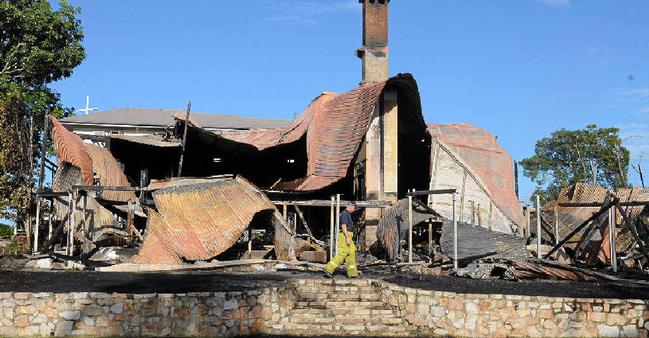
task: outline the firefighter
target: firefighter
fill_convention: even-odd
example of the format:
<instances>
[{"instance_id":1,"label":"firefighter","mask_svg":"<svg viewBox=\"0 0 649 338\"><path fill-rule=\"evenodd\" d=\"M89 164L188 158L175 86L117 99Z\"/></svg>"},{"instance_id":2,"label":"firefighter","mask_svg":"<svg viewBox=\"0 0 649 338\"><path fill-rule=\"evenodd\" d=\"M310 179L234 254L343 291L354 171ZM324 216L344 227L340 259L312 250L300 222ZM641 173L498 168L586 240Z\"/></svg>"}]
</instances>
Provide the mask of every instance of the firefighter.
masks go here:
<instances>
[{"instance_id":1,"label":"firefighter","mask_svg":"<svg viewBox=\"0 0 649 338\"><path fill-rule=\"evenodd\" d=\"M348 277L353 278L358 276L358 272L355 253L356 249L353 239L354 224L352 217L352 213L356 210L356 206L354 202L349 202L344 210L340 213L340 223L342 230L338 235L338 254L328 262L325 267L325 275L328 277L332 277L335 270L345 262Z\"/></svg>"}]
</instances>

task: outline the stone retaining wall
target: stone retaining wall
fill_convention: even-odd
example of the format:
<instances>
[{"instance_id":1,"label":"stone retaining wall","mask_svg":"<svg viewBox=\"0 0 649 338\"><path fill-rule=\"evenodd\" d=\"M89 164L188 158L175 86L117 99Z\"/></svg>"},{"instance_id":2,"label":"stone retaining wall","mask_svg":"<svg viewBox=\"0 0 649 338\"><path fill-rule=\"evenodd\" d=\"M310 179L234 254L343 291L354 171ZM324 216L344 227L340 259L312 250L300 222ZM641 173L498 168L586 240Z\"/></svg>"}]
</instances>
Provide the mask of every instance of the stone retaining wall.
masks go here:
<instances>
[{"instance_id":1,"label":"stone retaining wall","mask_svg":"<svg viewBox=\"0 0 649 338\"><path fill-rule=\"evenodd\" d=\"M317 334L403 336L422 335L507 336L609 336L647 337L649 326L649 300L585 299L526 296L465 294L421 290L398 286L381 280L304 280L290 281L278 286L243 292L219 292L176 294L119 294L84 292L59 294L53 293L0 293L0 335L47 336L51 335L180 336L232 336L263 333L313 336Z\"/></svg>"}]
</instances>

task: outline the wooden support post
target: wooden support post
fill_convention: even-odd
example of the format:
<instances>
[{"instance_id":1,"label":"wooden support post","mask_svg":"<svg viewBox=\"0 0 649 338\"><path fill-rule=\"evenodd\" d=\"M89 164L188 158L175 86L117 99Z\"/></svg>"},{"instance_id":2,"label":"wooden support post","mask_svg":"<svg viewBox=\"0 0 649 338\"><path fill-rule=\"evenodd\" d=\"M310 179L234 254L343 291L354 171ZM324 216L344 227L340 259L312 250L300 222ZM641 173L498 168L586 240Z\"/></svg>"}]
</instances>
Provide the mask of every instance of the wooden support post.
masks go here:
<instances>
[{"instance_id":1,"label":"wooden support post","mask_svg":"<svg viewBox=\"0 0 649 338\"><path fill-rule=\"evenodd\" d=\"M537 240L537 258L540 259L542 258L541 253L541 211L540 196L536 194L536 210L537 230L537 234L536 232Z\"/></svg>"},{"instance_id":2,"label":"wooden support post","mask_svg":"<svg viewBox=\"0 0 649 338\"><path fill-rule=\"evenodd\" d=\"M190 121L191 101L189 101L187 108L185 119L185 123L183 133L181 155L179 161L178 173L178 177L181 177L182 175L183 166L185 150L186 150L186 145L187 131L189 127Z\"/></svg>"},{"instance_id":3,"label":"wooden support post","mask_svg":"<svg viewBox=\"0 0 649 338\"><path fill-rule=\"evenodd\" d=\"M72 225L73 205L73 195L71 191L68 195L68 213L67 217L68 229L66 245L66 249L65 251L66 255L70 255L70 241Z\"/></svg>"},{"instance_id":4,"label":"wooden support post","mask_svg":"<svg viewBox=\"0 0 649 338\"><path fill-rule=\"evenodd\" d=\"M89 237L87 235L89 231L89 228L87 220L87 191L83 196L82 207L83 211L82 215L83 227L83 236L87 238ZM132 207L133 206L129 205L128 210L129 208L129 214L131 211ZM129 203L130 204L130 200Z\"/></svg>"},{"instance_id":5,"label":"wooden support post","mask_svg":"<svg viewBox=\"0 0 649 338\"><path fill-rule=\"evenodd\" d=\"M474 226L476 225L475 212L475 202L471 200L470 202L469 200L471 207L471 214L472 212L471 219L471 225Z\"/></svg>"},{"instance_id":6,"label":"wooden support post","mask_svg":"<svg viewBox=\"0 0 649 338\"><path fill-rule=\"evenodd\" d=\"M408 231L408 262L412 264L413 258L413 204L413 198L412 196L408 196L408 226L409 224Z\"/></svg>"},{"instance_id":7,"label":"wooden support post","mask_svg":"<svg viewBox=\"0 0 649 338\"><path fill-rule=\"evenodd\" d=\"M616 212L615 208L609 208L609 237L610 255L611 265L613 272L617 272L617 267L616 246L616 236L615 232L616 222Z\"/></svg>"},{"instance_id":8,"label":"wooden support post","mask_svg":"<svg viewBox=\"0 0 649 338\"><path fill-rule=\"evenodd\" d=\"M493 225L493 203L494 202L490 201L489 206L489 229L492 229Z\"/></svg>"},{"instance_id":9,"label":"wooden support post","mask_svg":"<svg viewBox=\"0 0 649 338\"><path fill-rule=\"evenodd\" d=\"M315 238L305 218L303 213L299 207L298 205L294 205L294 207L298 216L303 224L304 227L307 232L311 237Z\"/></svg>"},{"instance_id":10,"label":"wooden support post","mask_svg":"<svg viewBox=\"0 0 649 338\"><path fill-rule=\"evenodd\" d=\"M70 248L70 256L74 256L74 243L76 235L76 212L77 208L78 192L79 191L75 190L73 192L73 197L72 199L73 203L71 218L70 237L70 244L69 242Z\"/></svg>"},{"instance_id":11,"label":"wooden support post","mask_svg":"<svg viewBox=\"0 0 649 338\"><path fill-rule=\"evenodd\" d=\"M33 224L32 223L32 219L31 210L28 212L26 226L24 225L25 230L26 234L27 246L28 249L31 248L32 243L31 239L32 233L32 228Z\"/></svg>"},{"instance_id":12,"label":"wooden support post","mask_svg":"<svg viewBox=\"0 0 649 338\"><path fill-rule=\"evenodd\" d=\"M453 215L452 219L453 223L453 264L454 269L457 270L458 268L458 237L457 239L458 232L457 225L456 206L457 198L456 193L453 193L452 206L452 211Z\"/></svg>"},{"instance_id":13,"label":"wooden support post","mask_svg":"<svg viewBox=\"0 0 649 338\"><path fill-rule=\"evenodd\" d=\"M248 255L248 259L252 259L252 237L253 233L252 231L252 227L249 227L248 230L248 249L247 251Z\"/></svg>"},{"instance_id":14,"label":"wooden support post","mask_svg":"<svg viewBox=\"0 0 649 338\"><path fill-rule=\"evenodd\" d=\"M35 194L37 206L36 204L36 215L34 231L34 237L33 248L32 253L37 253L38 251L39 236L39 232L41 208L41 204L40 197L38 193Z\"/></svg>"},{"instance_id":15,"label":"wooden support post","mask_svg":"<svg viewBox=\"0 0 649 338\"><path fill-rule=\"evenodd\" d=\"M526 237L529 238L531 237L531 215L530 206L526 206L528 207L525 207L526 213Z\"/></svg>"},{"instance_id":16,"label":"wooden support post","mask_svg":"<svg viewBox=\"0 0 649 338\"><path fill-rule=\"evenodd\" d=\"M48 220L48 234L47 238L48 242L51 240L52 236L53 228L52 219L54 211L54 200L52 197L50 200L50 210Z\"/></svg>"},{"instance_id":17,"label":"wooden support post","mask_svg":"<svg viewBox=\"0 0 649 338\"><path fill-rule=\"evenodd\" d=\"M334 256L335 230L335 197L331 196L330 217L330 258L331 260Z\"/></svg>"},{"instance_id":18,"label":"wooden support post","mask_svg":"<svg viewBox=\"0 0 649 338\"><path fill-rule=\"evenodd\" d=\"M477 218L477 222L478 226L482 227L482 220L481 209L480 204L477 204L477 210L476 208Z\"/></svg>"},{"instance_id":19,"label":"wooden support post","mask_svg":"<svg viewBox=\"0 0 649 338\"><path fill-rule=\"evenodd\" d=\"M336 194L336 208L335 213L336 219L335 240L335 254L338 255L338 237L340 229L340 194Z\"/></svg>"},{"instance_id":20,"label":"wooden support post","mask_svg":"<svg viewBox=\"0 0 649 338\"><path fill-rule=\"evenodd\" d=\"M284 222L288 224L288 205L285 201L283 204L282 202L283 212L282 210L283 214Z\"/></svg>"},{"instance_id":21,"label":"wooden support post","mask_svg":"<svg viewBox=\"0 0 649 338\"><path fill-rule=\"evenodd\" d=\"M432 252L432 243L433 239L432 230L432 223L429 219L428 224L428 257L431 258Z\"/></svg>"},{"instance_id":22,"label":"wooden support post","mask_svg":"<svg viewBox=\"0 0 649 338\"><path fill-rule=\"evenodd\" d=\"M555 245L559 243L559 215L558 206L555 206L554 211L555 220L554 225L555 241Z\"/></svg>"}]
</instances>

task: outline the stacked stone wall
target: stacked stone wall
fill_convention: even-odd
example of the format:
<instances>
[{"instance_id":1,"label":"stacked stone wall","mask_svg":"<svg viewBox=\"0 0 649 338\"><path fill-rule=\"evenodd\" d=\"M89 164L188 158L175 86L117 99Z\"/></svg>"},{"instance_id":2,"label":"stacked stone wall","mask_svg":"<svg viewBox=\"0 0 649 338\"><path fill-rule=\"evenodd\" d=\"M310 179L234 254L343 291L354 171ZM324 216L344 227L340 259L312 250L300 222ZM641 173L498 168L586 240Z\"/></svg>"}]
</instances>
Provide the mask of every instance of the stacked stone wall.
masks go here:
<instances>
[{"instance_id":1,"label":"stacked stone wall","mask_svg":"<svg viewBox=\"0 0 649 338\"><path fill-rule=\"evenodd\" d=\"M62 293L35 293L13 292L0 293L0 336L98 335L125 336L234 336L252 334L316 335L370 335L393 336L433 335L488 336L610 336L647 337L649 326L649 301L638 300L570 298L489 294L463 294L423 290L399 286L379 280L333 280L304 279L289 281L277 286L240 292L210 292L175 294L131 294L86 292Z\"/></svg>"}]
</instances>

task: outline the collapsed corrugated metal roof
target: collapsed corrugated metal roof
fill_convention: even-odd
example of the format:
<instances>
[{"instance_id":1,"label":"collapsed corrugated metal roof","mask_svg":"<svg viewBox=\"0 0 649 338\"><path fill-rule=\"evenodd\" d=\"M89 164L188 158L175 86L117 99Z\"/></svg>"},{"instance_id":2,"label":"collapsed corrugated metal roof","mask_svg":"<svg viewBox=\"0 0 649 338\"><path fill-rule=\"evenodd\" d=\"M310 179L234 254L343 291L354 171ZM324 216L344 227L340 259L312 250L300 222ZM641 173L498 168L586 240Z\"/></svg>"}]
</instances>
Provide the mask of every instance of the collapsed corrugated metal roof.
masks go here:
<instances>
[{"instance_id":1,"label":"collapsed corrugated metal roof","mask_svg":"<svg viewBox=\"0 0 649 338\"><path fill-rule=\"evenodd\" d=\"M138 255L133 258L133 263L174 264L187 260L203 260L212 258L226 251L239 239L256 214L263 211L270 211L276 218L280 218L276 208L261 191L242 177L232 178L202 179L197 180L185 179L169 182L166 187L158 190L153 193L157 211L148 208L149 219L143 243ZM283 248L276 248L277 252L291 251Z\"/></svg>"},{"instance_id":2,"label":"collapsed corrugated metal roof","mask_svg":"<svg viewBox=\"0 0 649 338\"><path fill-rule=\"evenodd\" d=\"M258 150L263 150L297 141L306 135L307 150L307 169L305 177L287 182L281 182L275 185L273 189L292 191L312 191L322 189L346 177L352 160L365 136L381 95L386 88L392 88L400 93L400 110L410 115L409 118L425 128L421 108L418 89L415 79L409 74L401 74L384 82L364 84L344 94L322 94L311 103L297 121L290 127L285 129L261 131L221 132L213 134L218 137L253 147ZM181 113L176 116L184 119Z\"/></svg>"},{"instance_id":3,"label":"collapsed corrugated metal roof","mask_svg":"<svg viewBox=\"0 0 649 338\"><path fill-rule=\"evenodd\" d=\"M495 230L507 233L513 233L523 222L520 204L515 196L513 161L507 152L497 143L496 138L484 130L469 124L430 124L429 129L434 141L431 150L431 175L430 190L456 188L459 194L458 207L460 221L480 218L480 225ZM452 200L450 195L443 196L430 196L431 207L447 218L451 219ZM470 201L474 203L475 214L469 205Z\"/></svg>"},{"instance_id":4,"label":"collapsed corrugated metal roof","mask_svg":"<svg viewBox=\"0 0 649 338\"><path fill-rule=\"evenodd\" d=\"M75 134L69 131L55 118L51 116L52 128L52 138L55 145L55 151L58 158L59 162L67 162L75 167L80 169L81 181L86 185L93 185L95 174L99 177L100 185L112 187L119 186L117 187L131 186L119 163L107 149L90 144L85 143ZM127 202L136 198L134 192L130 191L108 191L103 193L101 198L106 200Z\"/></svg>"},{"instance_id":5,"label":"collapsed corrugated metal roof","mask_svg":"<svg viewBox=\"0 0 649 338\"><path fill-rule=\"evenodd\" d=\"M55 150L59 163L64 161L69 163L80 169L82 181L87 185L93 185L93 168L92 161L85 149L83 141L75 134L69 131L55 118L51 116L52 130L52 139L55 146Z\"/></svg>"}]
</instances>

